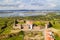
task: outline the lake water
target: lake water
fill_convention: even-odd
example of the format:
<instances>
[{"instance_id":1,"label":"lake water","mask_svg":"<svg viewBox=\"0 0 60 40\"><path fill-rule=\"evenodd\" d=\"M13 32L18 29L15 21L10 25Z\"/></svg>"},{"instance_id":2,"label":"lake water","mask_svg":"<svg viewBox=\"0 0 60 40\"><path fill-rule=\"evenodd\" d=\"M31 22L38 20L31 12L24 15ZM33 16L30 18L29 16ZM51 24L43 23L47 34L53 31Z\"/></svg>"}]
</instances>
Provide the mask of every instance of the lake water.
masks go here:
<instances>
[{"instance_id":1,"label":"lake water","mask_svg":"<svg viewBox=\"0 0 60 40\"><path fill-rule=\"evenodd\" d=\"M45 15L46 13L34 12L15 12L11 13L0 13L0 17L4 17L15 16L34 16L41 15Z\"/></svg>"}]
</instances>

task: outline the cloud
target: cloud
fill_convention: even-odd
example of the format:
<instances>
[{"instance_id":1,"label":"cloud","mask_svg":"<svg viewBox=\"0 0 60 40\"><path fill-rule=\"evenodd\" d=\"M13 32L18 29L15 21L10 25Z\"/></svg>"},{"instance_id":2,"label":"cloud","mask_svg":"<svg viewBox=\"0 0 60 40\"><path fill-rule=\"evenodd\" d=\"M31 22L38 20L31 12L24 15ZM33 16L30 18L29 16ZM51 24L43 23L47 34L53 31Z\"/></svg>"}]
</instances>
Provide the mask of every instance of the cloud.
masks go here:
<instances>
[{"instance_id":1,"label":"cloud","mask_svg":"<svg viewBox=\"0 0 60 40\"><path fill-rule=\"evenodd\" d=\"M50 3L49 6L53 8L57 6L56 4Z\"/></svg>"},{"instance_id":2,"label":"cloud","mask_svg":"<svg viewBox=\"0 0 60 40\"><path fill-rule=\"evenodd\" d=\"M11 9L9 10L14 9L33 9L37 10L48 9L53 9L60 8L60 7L57 6L60 6L60 0L37 0L39 1L35 0L2 0L4 1L0 1L1 6L0 5L0 9ZM2 6L1 8L2 4L6 4L5 5L3 8ZM7 4L8 4L8 5L7 6ZM12 6L11 7L11 5L12 5Z\"/></svg>"}]
</instances>

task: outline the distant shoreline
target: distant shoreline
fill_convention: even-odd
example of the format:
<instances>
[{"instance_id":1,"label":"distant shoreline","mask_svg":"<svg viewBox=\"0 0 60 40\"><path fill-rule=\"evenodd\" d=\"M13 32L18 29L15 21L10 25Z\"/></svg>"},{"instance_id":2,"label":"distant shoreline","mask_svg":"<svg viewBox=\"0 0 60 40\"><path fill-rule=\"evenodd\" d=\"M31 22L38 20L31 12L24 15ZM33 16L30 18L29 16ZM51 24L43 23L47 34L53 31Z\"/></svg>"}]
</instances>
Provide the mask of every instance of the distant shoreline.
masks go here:
<instances>
[{"instance_id":1,"label":"distant shoreline","mask_svg":"<svg viewBox=\"0 0 60 40\"><path fill-rule=\"evenodd\" d=\"M60 12L60 10L0 10L0 12Z\"/></svg>"}]
</instances>

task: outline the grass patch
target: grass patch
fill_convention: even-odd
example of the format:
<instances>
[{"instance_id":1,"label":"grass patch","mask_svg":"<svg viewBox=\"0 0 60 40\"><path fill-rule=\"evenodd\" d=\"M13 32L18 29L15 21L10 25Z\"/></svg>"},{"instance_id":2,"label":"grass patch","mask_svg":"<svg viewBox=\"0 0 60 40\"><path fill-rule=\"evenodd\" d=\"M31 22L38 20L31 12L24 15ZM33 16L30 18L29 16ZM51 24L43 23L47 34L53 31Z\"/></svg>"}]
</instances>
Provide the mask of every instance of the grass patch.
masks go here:
<instances>
[{"instance_id":1,"label":"grass patch","mask_svg":"<svg viewBox=\"0 0 60 40\"><path fill-rule=\"evenodd\" d=\"M0 40L23 40L24 38L24 32L22 30L19 34L19 35L7 38L1 39Z\"/></svg>"},{"instance_id":2,"label":"grass patch","mask_svg":"<svg viewBox=\"0 0 60 40\"><path fill-rule=\"evenodd\" d=\"M55 40L60 40L60 37L57 35L55 35Z\"/></svg>"}]
</instances>

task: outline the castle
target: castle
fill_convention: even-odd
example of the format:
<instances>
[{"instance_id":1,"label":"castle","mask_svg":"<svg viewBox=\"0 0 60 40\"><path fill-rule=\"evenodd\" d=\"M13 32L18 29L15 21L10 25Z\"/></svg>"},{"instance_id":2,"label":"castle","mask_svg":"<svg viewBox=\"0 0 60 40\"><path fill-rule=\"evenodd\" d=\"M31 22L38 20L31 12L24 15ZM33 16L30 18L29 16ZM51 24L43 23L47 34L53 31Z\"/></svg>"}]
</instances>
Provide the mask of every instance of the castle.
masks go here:
<instances>
[{"instance_id":1,"label":"castle","mask_svg":"<svg viewBox=\"0 0 60 40\"><path fill-rule=\"evenodd\" d=\"M37 31L38 31L45 28L45 26L37 26L32 23L36 21L26 20L26 23L24 24L15 24L13 25L13 29L17 29L25 31L33 30L34 32L34 30ZM19 20L22 21L24 20Z\"/></svg>"}]
</instances>

